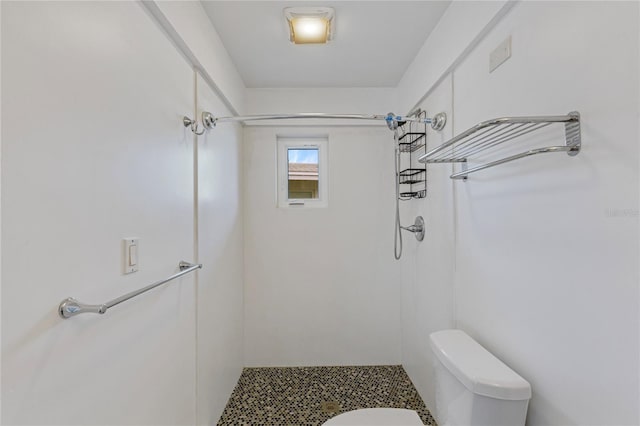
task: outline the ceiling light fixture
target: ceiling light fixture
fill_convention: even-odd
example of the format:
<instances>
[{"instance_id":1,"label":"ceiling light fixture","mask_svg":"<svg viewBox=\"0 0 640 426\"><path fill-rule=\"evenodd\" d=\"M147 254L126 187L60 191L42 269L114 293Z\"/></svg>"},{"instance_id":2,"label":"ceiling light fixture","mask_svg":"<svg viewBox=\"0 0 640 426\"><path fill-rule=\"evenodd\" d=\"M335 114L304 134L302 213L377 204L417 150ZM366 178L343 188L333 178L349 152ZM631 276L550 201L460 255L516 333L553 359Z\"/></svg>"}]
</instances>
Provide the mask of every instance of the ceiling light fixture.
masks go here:
<instances>
[{"instance_id":1,"label":"ceiling light fixture","mask_svg":"<svg viewBox=\"0 0 640 426\"><path fill-rule=\"evenodd\" d=\"M325 7L292 7L284 9L284 14L288 23L290 41L295 44L321 44L326 43L333 38L335 12L333 8Z\"/></svg>"}]
</instances>

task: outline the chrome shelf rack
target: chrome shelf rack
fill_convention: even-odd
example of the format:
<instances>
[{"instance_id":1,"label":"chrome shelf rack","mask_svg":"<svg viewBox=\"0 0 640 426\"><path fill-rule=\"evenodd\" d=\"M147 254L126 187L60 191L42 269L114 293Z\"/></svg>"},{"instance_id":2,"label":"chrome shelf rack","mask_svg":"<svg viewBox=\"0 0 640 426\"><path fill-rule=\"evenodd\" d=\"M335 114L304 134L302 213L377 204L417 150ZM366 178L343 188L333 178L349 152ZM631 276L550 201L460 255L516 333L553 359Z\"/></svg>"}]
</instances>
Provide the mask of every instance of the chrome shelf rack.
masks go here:
<instances>
[{"instance_id":1,"label":"chrome shelf rack","mask_svg":"<svg viewBox=\"0 0 640 426\"><path fill-rule=\"evenodd\" d=\"M423 163L462 163L463 170L451 175L451 179L466 179L469 174L522 158L545 153L564 152L571 156L575 156L580 152L581 146L580 113L574 111L560 116L503 117L481 122L436 148L419 157L418 162ZM526 151L467 169L466 164L469 159L477 155L486 153L502 144L556 123L565 124L565 145L530 149Z\"/></svg>"}]
</instances>

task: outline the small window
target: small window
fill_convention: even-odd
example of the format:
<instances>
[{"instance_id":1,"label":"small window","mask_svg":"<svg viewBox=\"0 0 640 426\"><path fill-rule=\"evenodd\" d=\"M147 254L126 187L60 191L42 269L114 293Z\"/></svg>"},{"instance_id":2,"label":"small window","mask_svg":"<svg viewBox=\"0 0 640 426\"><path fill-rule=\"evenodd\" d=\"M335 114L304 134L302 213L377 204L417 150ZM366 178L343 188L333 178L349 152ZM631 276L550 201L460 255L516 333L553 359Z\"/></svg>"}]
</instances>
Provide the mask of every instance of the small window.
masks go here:
<instances>
[{"instance_id":1,"label":"small window","mask_svg":"<svg viewBox=\"0 0 640 426\"><path fill-rule=\"evenodd\" d=\"M310 138L306 139L278 138L278 207L327 207L327 195L326 150L327 138Z\"/></svg>"}]
</instances>

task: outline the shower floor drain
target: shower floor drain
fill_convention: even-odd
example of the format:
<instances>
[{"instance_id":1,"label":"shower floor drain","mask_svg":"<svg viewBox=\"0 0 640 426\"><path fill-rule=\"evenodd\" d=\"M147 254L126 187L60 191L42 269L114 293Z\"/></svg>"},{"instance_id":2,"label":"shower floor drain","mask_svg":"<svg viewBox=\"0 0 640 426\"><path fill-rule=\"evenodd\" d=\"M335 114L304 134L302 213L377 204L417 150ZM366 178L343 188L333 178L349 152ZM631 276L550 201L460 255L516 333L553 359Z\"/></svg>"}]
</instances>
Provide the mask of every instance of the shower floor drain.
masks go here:
<instances>
[{"instance_id":1,"label":"shower floor drain","mask_svg":"<svg viewBox=\"0 0 640 426\"><path fill-rule=\"evenodd\" d=\"M338 413L341 409L341 407L339 403L335 401L326 401L321 403L321 411L325 413L330 414Z\"/></svg>"}]
</instances>

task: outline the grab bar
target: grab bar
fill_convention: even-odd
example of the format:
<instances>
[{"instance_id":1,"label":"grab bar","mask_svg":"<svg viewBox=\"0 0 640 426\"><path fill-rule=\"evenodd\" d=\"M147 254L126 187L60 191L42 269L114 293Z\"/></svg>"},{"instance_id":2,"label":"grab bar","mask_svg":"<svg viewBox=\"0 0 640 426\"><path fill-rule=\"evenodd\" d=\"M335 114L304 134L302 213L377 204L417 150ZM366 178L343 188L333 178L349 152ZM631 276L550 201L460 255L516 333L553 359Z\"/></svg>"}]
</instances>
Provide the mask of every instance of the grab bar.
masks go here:
<instances>
[{"instance_id":1,"label":"grab bar","mask_svg":"<svg viewBox=\"0 0 640 426\"><path fill-rule=\"evenodd\" d=\"M91 313L104 314L110 308L130 299L168 282L194 271L202 268L202 264L193 264L182 260L179 264L179 272L165 279L153 283L147 286L131 292L100 305L91 305L85 304L71 297L65 299L60 303L58 311L60 316L65 320L73 316L84 313Z\"/></svg>"}]
</instances>

